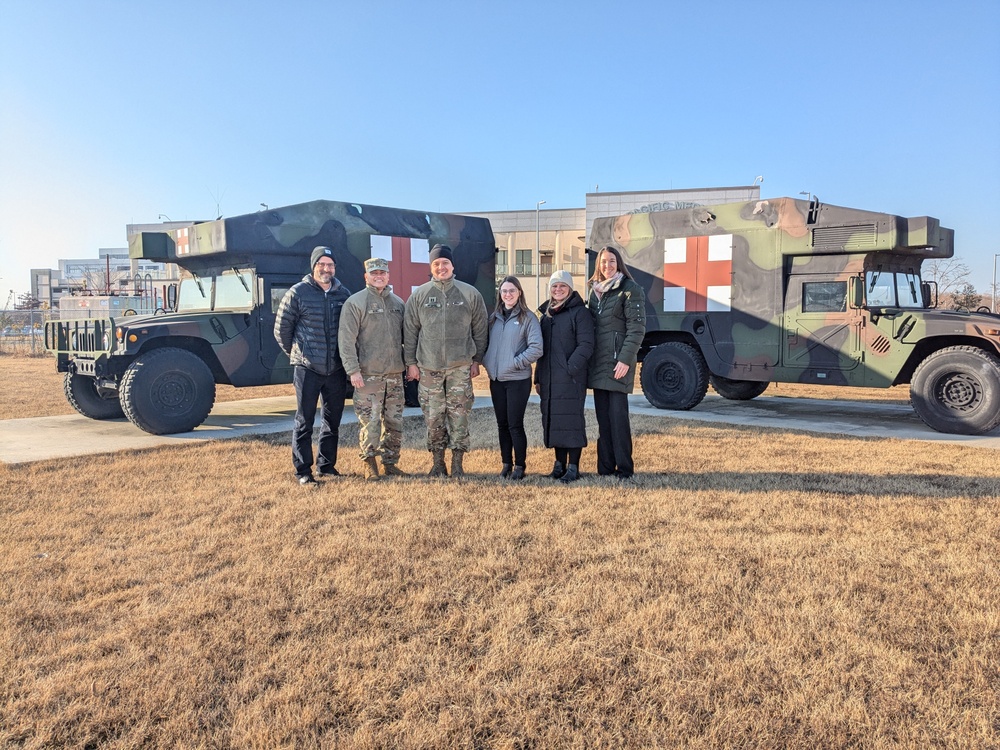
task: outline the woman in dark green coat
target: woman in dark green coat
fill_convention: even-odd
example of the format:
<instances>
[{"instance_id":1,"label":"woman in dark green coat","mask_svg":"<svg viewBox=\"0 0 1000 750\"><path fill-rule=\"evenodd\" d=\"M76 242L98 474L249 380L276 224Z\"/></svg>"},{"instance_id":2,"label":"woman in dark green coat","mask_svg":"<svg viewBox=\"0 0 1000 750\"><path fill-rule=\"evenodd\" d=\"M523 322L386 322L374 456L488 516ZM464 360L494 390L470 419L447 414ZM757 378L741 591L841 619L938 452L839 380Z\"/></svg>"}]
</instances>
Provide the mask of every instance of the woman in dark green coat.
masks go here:
<instances>
[{"instance_id":1,"label":"woman in dark green coat","mask_svg":"<svg viewBox=\"0 0 1000 750\"><path fill-rule=\"evenodd\" d=\"M597 464L598 474L627 480L633 476L632 441L627 398L634 388L638 352L645 333L645 296L642 287L635 282L617 249L606 245L598 254L594 275L590 278L591 292L588 305L595 322L595 346L588 373L588 386L593 389L596 416L598 421Z\"/></svg>"}]
</instances>

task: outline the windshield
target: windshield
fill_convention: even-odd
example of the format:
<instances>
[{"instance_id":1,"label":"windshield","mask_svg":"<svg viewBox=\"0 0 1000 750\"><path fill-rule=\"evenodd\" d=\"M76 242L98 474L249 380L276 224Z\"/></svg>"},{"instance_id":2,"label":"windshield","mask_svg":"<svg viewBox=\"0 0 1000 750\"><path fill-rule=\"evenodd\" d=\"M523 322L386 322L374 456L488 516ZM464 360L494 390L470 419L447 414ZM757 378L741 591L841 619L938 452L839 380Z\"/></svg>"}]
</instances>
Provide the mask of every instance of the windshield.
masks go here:
<instances>
[{"instance_id":1,"label":"windshield","mask_svg":"<svg viewBox=\"0 0 1000 750\"><path fill-rule=\"evenodd\" d=\"M186 272L179 285L177 307L177 312L208 311L223 309L232 310L251 309L253 302L253 272L247 269L230 269L217 274L202 276Z\"/></svg>"},{"instance_id":2,"label":"windshield","mask_svg":"<svg viewBox=\"0 0 1000 750\"><path fill-rule=\"evenodd\" d=\"M915 273L907 272L868 271L866 275L866 297L868 307L882 307L923 308L920 276Z\"/></svg>"}]
</instances>

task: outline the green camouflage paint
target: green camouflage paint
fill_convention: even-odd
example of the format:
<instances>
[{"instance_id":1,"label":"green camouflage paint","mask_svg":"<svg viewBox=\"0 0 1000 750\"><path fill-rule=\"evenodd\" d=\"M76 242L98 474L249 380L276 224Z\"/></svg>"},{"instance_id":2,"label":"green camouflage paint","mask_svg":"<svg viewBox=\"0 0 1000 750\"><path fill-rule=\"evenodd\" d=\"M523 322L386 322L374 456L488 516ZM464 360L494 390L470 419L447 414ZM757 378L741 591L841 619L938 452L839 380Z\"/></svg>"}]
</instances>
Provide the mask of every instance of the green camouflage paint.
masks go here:
<instances>
[{"instance_id":1,"label":"green camouflage paint","mask_svg":"<svg viewBox=\"0 0 1000 750\"><path fill-rule=\"evenodd\" d=\"M908 218L787 198L774 199L596 219L589 243L594 251L608 244L618 248L647 295L647 332L640 358L645 359L660 343L683 342L699 352L711 376L746 382L797 382L833 385L884 387L911 382L920 365L934 353L955 347L975 347L986 356L985 374L935 380L941 405L955 421L936 419L914 401L919 414L930 426L947 431L988 431L1000 424L1000 395L992 395L993 381L1000 381L1000 318L991 314L937 310L924 298L934 290L918 276L924 259L949 258L954 254L954 233L929 217ZM677 373L665 372L643 379L644 390L655 391ZM672 396L665 392L652 394L666 404Z\"/></svg>"},{"instance_id":2,"label":"green camouflage paint","mask_svg":"<svg viewBox=\"0 0 1000 750\"><path fill-rule=\"evenodd\" d=\"M46 329L46 348L56 354L58 371L91 377L103 396L117 391L128 368L153 349L171 347L193 352L210 368L214 381L239 387L291 382L292 369L272 334L276 309L285 291L308 274L311 249L321 244L333 249L337 277L351 292L364 289L364 261L374 254L389 259L394 291L406 300L412 288L428 280L427 250L438 242L452 247L456 278L476 286L486 301L495 299L495 241L488 219L322 200L198 224L163 232L143 232L130 238L129 257L177 264L183 269L177 311L99 321L52 321Z\"/></svg>"}]
</instances>

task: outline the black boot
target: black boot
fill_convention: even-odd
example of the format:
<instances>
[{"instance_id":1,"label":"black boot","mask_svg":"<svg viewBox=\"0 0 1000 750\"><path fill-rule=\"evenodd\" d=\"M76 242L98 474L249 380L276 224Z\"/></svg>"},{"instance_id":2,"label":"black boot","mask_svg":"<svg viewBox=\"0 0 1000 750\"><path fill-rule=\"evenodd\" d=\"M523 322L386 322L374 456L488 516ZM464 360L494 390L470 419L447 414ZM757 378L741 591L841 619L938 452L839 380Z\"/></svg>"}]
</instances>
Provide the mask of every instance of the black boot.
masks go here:
<instances>
[{"instance_id":1,"label":"black boot","mask_svg":"<svg viewBox=\"0 0 1000 750\"><path fill-rule=\"evenodd\" d=\"M525 467L515 465L510 475L510 479L515 481L524 479L525 473Z\"/></svg>"},{"instance_id":2,"label":"black boot","mask_svg":"<svg viewBox=\"0 0 1000 750\"><path fill-rule=\"evenodd\" d=\"M502 470L500 474L500 478L508 478L511 474L512 468L512 464L508 463L504 463L502 466Z\"/></svg>"},{"instance_id":3,"label":"black boot","mask_svg":"<svg viewBox=\"0 0 1000 750\"><path fill-rule=\"evenodd\" d=\"M567 483L575 481L581 478L577 465L569 464L566 469L565 473L560 478L560 482Z\"/></svg>"},{"instance_id":4,"label":"black boot","mask_svg":"<svg viewBox=\"0 0 1000 750\"><path fill-rule=\"evenodd\" d=\"M566 468L562 462L556 461L553 468L552 472L547 476L553 479L561 479L566 472Z\"/></svg>"}]
</instances>

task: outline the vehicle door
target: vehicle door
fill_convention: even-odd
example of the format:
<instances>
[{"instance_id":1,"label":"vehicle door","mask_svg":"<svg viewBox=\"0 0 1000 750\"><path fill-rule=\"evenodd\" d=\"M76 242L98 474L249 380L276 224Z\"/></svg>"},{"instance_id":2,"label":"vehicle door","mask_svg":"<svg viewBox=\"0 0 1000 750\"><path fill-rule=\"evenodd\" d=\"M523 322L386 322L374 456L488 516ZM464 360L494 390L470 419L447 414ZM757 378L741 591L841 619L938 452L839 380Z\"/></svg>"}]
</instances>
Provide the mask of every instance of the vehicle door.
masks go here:
<instances>
[{"instance_id":1,"label":"vehicle door","mask_svg":"<svg viewBox=\"0 0 1000 750\"><path fill-rule=\"evenodd\" d=\"M812 371L808 380L822 381L831 373L849 371L858 367L862 360L861 337L863 318L860 309L852 308L848 303L849 280L842 275L838 277L828 274L791 274L785 292L783 360L786 367Z\"/></svg>"}]
</instances>

